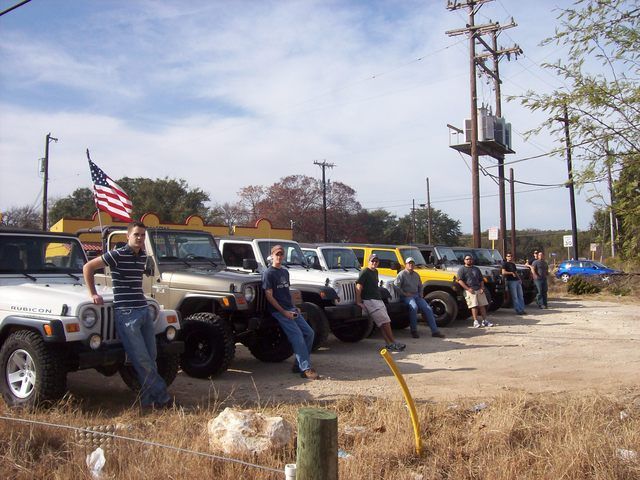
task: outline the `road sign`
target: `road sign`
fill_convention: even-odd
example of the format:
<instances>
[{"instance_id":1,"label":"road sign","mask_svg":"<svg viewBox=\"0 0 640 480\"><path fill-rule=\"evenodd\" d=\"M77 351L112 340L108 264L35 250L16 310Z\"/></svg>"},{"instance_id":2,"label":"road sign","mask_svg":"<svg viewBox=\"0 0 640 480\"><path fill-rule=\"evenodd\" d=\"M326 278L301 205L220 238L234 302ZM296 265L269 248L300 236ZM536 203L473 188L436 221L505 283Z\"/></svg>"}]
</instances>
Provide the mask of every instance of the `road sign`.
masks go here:
<instances>
[{"instance_id":1,"label":"road sign","mask_svg":"<svg viewBox=\"0 0 640 480\"><path fill-rule=\"evenodd\" d=\"M498 240L498 236L499 228L497 227L489 227L488 232L488 239L491 240Z\"/></svg>"},{"instance_id":2,"label":"road sign","mask_svg":"<svg viewBox=\"0 0 640 480\"><path fill-rule=\"evenodd\" d=\"M597 252L598 243L590 243L590 251L593 252Z\"/></svg>"},{"instance_id":3,"label":"road sign","mask_svg":"<svg viewBox=\"0 0 640 480\"><path fill-rule=\"evenodd\" d=\"M573 239L572 235L564 235L563 238L563 246L566 247L573 247Z\"/></svg>"}]
</instances>

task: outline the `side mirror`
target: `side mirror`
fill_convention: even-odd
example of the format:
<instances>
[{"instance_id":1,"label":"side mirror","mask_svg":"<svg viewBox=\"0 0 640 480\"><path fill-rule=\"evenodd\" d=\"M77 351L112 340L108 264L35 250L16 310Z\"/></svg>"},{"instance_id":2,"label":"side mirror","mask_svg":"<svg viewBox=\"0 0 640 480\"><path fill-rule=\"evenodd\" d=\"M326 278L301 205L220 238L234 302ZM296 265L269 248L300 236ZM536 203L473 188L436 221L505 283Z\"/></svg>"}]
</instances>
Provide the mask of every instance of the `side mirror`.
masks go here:
<instances>
[{"instance_id":1,"label":"side mirror","mask_svg":"<svg viewBox=\"0 0 640 480\"><path fill-rule=\"evenodd\" d=\"M242 268L246 270L256 271L258 268L258 262L254 259L245 258L242 262Z\"/></svg>"},{"instance_id":2,"label":"side mirror","mask_svg":"<svg viewBox=\"0 0 640 480\"><path fill-rule=\"evenodd\" d=\"M154 276L155 272L154 263L152 258L151 257L147 257L147 258L144 270L144 275L149 276Z\"/></svg>"}]
</instances>

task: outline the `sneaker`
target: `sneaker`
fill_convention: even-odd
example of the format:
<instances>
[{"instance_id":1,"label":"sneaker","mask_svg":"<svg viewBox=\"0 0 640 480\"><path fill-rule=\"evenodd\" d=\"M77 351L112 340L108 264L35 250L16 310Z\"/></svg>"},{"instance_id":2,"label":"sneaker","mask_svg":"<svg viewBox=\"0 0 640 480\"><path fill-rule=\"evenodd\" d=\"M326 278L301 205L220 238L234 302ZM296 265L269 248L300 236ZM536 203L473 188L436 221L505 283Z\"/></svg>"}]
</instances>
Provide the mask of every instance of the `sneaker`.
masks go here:
<instances>
[{"instance_id":1,"label":"sneaker","mask_svg":"<svg viewBox=\"0 0 640 480\"><path fill-rule=\"evenodd\" d=\"M411 334L412 338L420 338L420 336L417 330L411 330Z\"/></svg>"},{"instance_id":2,"label":"sneaker","mask_svg":"<svg viewBox=\"0 0 640 480\"><path fill-rule=\"evenodd\" d=\"M482 325L476 320L474 320L473 327L474 328L480 328Z\"/></svg>"},{"instance_id":3,"label":"sneaker","mask_svg":"<svg viewBox=\"0 0 640 480\"><path fill-rule=\"evenodd\" d=\"M485 327L492 327L494 326L493 323L492 323L485 319L482 324Z\"/></svg>"},{"instance_id":4,"label":"sneaker","mask_svg":"<svg viewBox=\"0 0 640 480\"><path fill-rule=\"evenodd\" d=\"M405 346L402 344L393 343L391 344L386 345L386 349L391 352L400 352L404 350Z\"/></svg>"},{"instance_id":5,"label":"sneaker","mask_svg":"<svg viewBox=\"0 0 640 480\"><path fill-rule=\"evenodd\" d=\"M310 380L317 380L321 378L319 374L313 369L312 368L307 370L306 370L300 374L302 378Z\"/></svg>"},{"instance_id":6,"label":"sneaker","mask_svg":"<svg viewBox=\"0 0 640 480\"><path fill-rule=\"evenodd\" d=\"M432 337L441 338L446 338L444 334L439 331L437 331L432 333Z\"/></svg>"},{"instance_id":7,"label":"sneaker","mask_svg":"<svg viewBox=\"0 0 640 480\"><path fill-rule=\"evenodd\" d=\"M301 371L297 362L292 365L292 370L291 368L292 373L297 374L301 373Z\"/></svg>"}]
</instances>

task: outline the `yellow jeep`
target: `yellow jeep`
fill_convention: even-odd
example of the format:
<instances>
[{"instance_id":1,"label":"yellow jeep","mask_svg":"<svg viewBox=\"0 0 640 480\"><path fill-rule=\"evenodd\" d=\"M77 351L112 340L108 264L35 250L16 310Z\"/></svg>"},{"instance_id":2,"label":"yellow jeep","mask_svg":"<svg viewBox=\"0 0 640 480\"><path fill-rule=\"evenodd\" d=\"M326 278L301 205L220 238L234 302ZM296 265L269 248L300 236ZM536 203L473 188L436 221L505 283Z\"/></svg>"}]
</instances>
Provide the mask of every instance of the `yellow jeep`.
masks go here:
<instances>
[{"instance_id":1,"label":"yellow jeep","mask_svg":"<svg viewBox=\"0 0 640 480\"><path fill-rule=\"evenodd\" d=\"M439 327L445 327L457 318L459 311L462 316L468 311L461 288L454 273L428 267L424 258L417 247L406 245L347 244L355 253L362 267L367 267L369 256L374 253L379 257L378 274L396 276L405 266L405 259L412 256L416 263L415 271L419 274L423 285L423 295L431 307Z\"/></svg>"}]
</instances>

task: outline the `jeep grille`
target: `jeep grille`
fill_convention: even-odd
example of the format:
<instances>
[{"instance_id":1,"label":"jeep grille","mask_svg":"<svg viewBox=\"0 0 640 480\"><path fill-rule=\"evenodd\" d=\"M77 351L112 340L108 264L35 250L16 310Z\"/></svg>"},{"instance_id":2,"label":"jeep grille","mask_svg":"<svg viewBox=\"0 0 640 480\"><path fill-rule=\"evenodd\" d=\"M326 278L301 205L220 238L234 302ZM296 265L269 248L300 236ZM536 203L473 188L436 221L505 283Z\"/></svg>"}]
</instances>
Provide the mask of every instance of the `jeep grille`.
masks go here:
<instances>
[{"instance_id":1,"label":"jeep grille","mask_svg":"<svg viewBox=\"0 0 640 480\"><path fill-rule=\"evenodd\" d=\"M348 304L355 303L355 297L356 299L355 290L355 282L351 281L344 282L338 282L338 294L340 298L341 303Z\"/></svg>"},{"instance_id":2,"label":"jeep grille","mask_svg":"<svg viewBox=\"0 0 640 480\"><path fill-rule=\"evenodd\" d=\"M100 334L104 342L113 342L119 340L116 333L114 313L112 305L104 305L99 308L100 319L99 322L100 330Z\"/></svg>"},{"instance_id":3,"label":"jeep grille","mask_svg":"<svg viewBox=\"0 0 640 480\"><path fill-rule=\"evenodd\" d=\"M262 313L266 311L266 298L264 290L261 284L256 284L255 288L256 294L254 302L254 308L256 313Z\"/></svg>"}]
</instances>

